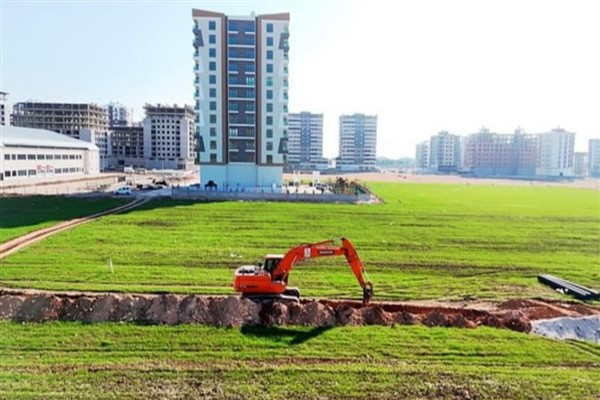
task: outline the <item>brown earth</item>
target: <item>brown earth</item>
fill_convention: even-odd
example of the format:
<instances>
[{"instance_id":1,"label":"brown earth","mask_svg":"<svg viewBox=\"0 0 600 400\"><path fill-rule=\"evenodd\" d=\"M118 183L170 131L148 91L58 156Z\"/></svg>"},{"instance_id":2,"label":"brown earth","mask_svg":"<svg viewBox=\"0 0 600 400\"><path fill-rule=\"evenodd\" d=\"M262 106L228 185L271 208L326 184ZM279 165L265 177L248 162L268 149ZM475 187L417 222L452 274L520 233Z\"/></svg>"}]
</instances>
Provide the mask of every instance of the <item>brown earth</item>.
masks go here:
<instances>
[{"instance_id":1,"label":"brown earth","mask_svg":"<svg viewBox=\"0 0 600 400\"><path fill-rule=\"evenodd\" d=\"M463 301L456 303L443 303L434 301L373 303L365 307L355 301L327 300L277 301L257 302L233 296L212 297L195 295L162 294L158 295L144 294L51 292L46 291L0 289L0 319L18 322L77 321L92 323L108 321L144 324L200 324L220 326L287 325L300 325L324 327L347 325L367 325L422 324L428 326L471 328L483 325L525 332L531 331L531 321L565 316L574 317L590 315L600 315L600 309L580 303L540 299L512 299L499 304Z\"/></svg>"}]
</instances>

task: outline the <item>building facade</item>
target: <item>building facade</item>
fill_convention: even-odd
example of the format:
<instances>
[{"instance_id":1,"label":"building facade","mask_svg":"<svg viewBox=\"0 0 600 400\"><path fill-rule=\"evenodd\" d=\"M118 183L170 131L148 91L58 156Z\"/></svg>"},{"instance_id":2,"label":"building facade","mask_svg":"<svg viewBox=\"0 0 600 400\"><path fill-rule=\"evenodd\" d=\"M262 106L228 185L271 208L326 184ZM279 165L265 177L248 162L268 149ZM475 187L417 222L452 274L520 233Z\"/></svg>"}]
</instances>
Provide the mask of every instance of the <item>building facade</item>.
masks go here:
<instances>
[{"instance_id":1,"label":"building facade","mask_svg":"<svg viewBox=\"0 0 600 400\"><path fill-rule=\"evenodd\" d=\"M574 176L574 151L575 133L565 131L564 129L556 128L549 132L545 133L539 135L538 161L536 171L536 176L549 177L570 177Z\"/></svg>"},{"instance_id":2,"label":"building facade","mask_svg":"<svg viewBox=\"0 0 600 400\"><path fill-rule=\"evenodd\" d=\"M596 138L588 140L588 151L587 155L588 159L588 174L593 177L600 177L600 138Z\"/></svg>"},{"instance_id":3,"label":"building facade","mask_svg":"<svg viewBox=\"0 0 600 400\"><path fill-rule=\"evenodd\" d=\"M110 128L111 146L111 158L109 163L111 167L120 168L126 166L141 167L148 168L149 164L145 157L144 148L144 130L143 126L114 126Z\"/></svg>"},{"instance_id":4,"label":"building facade","mask_svg":"<svg viewBox=\"0 0 600 400\"><path fill-rule=\"evenodd\" d=\"M108 122L110 127L129 126L133 125L133 109L125 106L123 104L116 102L112 102L106 105L106 109L108 114Z\"/></svg>"},{"instance_id":5,"label":"building facade","mask_svg":"<svg viewBox=\"0 0 600 400\"><path fill-rule=\"evenodd\" d=\"M426 140L416 145L416 152L415 163L417 168L423 170L428 169L430 165L429 163L430 159L429 152L430 141Z\"/></svg>"},{"instance_id":6,"label":"building facade","mask_svg":"<svg viewBox=\"0 0 600 400\"><path fill-rule=\"evenodd\" d=\"M445 173L458 171L461 165L461 136L450 134L444 130L436 135L430 137L429 154L430 159L429 164L429 168L436 172L440 172Z\"/></svg>"},{"instance_id":7,"label":"building facade","mask_svg":"<svg viewBox=\"0 0 600 400\"><path fill-rule=\"evenodd\" d=\"M588 156L587 158L588 153L584 152L574 152L574 175L577 177L584 177L588 175Z\"/></svg>"},{"instance_id":8,"label":"building facade","mask_svg":"<svg viewBox=\"0 0 600 400\"><path fill-rule=\"evenodd\" d=\"M339 170L346 171L370 171L375 170L376 158L377 128L377 115L353 114L340 116L339 123L340 136L339 145L339 156L336 162L336 166Z\"/></svg>"},{"instance_id":9,"label":"building facade","mask_svg":"<svg viewBox=\"0 0 600 400\"><path fill-rule=\"evenodd\" d=\"M194 40L195 106L200 168L200 181L206 184L210 179L222 187L264 187L281 184L283 167L287 161L288 117L288 93L289 13L241 17L233 17L220 13L194 9L192 15L194 22Z\"/></svg>"},{"instance_id":10,"label":"building facade","mask_svg":"<svg viewBox=\"0 0 600 400\"><path fill-rule=\"evenodd\" d=\"M328 162L323 156L323 114L317 114L309 112L302 112L289 114L289 131L288 154L288 169L293 170L326 170L328 167Z\"/></svg>"},{"instance_id":11,"label":"building facade","mask_svg":"<svg viewBox=\"0 0 600 400\"><path fill-rule=\"evenodd\" d=\"M143 155L146 160L146 167L154 169L192 169L194 165L196 139L194 117L194 110L189 105L184 107L146 104L145 108L146 116L143 122Z\"/></svg>"},{"instance_id":12,"label":"building facade","mask_svg":"<svg viewBox=\"0 0 600 400\"><path fill-rule=\"evenodd\" d=\"M7 101L7 97L8 93L6 92L1 92L0 90L0 126L6 126L10 125L10 113L9 106Z\"/></svg>"},{"instance_id":13,"label":"building facade","mask_svg":"<svg viewBox=\"0 0 600 400\"><path fill-rule=\"evenodd\" d=\"M0 180L5 186L41 183L45 181L57 181L75 179L99 173L100 161L99 152L97 146L91 143L71 138L51 131L38 129L4 126L0 138Z\"/></svg>"},{"instance_id":14,"label":"building facade","mask_svg":"<svg viewBox=\"0 0 600 400\"><path fill-rule=\"evenodd\" d=\"M539 136L532 134L527 134L519 128L512 134L503 134L493 133L483 127L480 132L470 135L466 138L465 151L465 169L473 175L480 176L523 177L532 177L536 175L536 168L538 161L538 148Z\"/></svg>"},{"instance_id":15,"label":"building facade","mask_svg":"<svg viewBox=\"0 0 600 400\"><path fill-rule=\"evenodd\" d=\"M109 164L110 152L110 137L108 133L108 115L105 108L94 104L66 103L21 102L15 104L12 115L14 126L49 130L77 139L93 143L98 147L100 156L100 167L103 171Z\"/></svg>"}]
</instances>

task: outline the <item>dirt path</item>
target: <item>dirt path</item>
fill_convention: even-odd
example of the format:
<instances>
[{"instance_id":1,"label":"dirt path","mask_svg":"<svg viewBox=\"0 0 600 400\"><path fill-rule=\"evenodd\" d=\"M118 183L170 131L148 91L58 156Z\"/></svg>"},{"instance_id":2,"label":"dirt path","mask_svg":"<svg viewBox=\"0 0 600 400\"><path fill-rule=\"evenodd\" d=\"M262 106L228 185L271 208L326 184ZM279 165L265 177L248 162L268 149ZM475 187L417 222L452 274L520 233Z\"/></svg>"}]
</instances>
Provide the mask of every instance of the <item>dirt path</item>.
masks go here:
<instances>
[{"instance_id":1,"label":"dirt path","mask_svg":"<svg viewBox=\"0 0 600 400\"><path fill-rule=\"evenodd\" d=\"M75 227L99 218L105 215L117 213L130 210L148 201L146 198L139 198L129 203L109 210L108 210L84 217L73 219L57 224L53 226L37 230L24 235L1 244L0 245L0 260L20 250L21 249L55 234Z\"/></svg>"}]
</instances>

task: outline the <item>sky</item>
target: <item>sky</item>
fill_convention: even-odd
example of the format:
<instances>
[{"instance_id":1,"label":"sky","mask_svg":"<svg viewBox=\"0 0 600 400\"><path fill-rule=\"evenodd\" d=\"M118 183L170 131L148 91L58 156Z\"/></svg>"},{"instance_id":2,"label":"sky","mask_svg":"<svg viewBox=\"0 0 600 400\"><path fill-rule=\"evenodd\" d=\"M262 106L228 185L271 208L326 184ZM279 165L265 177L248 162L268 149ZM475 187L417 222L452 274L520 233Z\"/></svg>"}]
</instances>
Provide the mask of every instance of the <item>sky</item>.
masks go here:
<instances>
[{"instance_id":1,"label":"sky","mask_svg":"<svg viewBox=\"0 0 600 400\"><path fill-rule=\"evenodd\" d=\"M0 90L8 92L11 103L27 100L106 103L115 101L134 108L134 119L142 120L144 103L193 104L193 32L192 7L236 15L290 12L290 112L309 111L324 114L324 156L335 157L338 153L339 115L358 112L378 115L377 155L391 158L414 157L416 144L443 130L464 136L485 127L497 133L510 133L520 126L528 133L542 133L558 126L576 134L576 151L587 151L587 139L600 138L600 1L594 0L492 0L242 1L54 1L0 0Z\"/></svg>"}]
</instances>

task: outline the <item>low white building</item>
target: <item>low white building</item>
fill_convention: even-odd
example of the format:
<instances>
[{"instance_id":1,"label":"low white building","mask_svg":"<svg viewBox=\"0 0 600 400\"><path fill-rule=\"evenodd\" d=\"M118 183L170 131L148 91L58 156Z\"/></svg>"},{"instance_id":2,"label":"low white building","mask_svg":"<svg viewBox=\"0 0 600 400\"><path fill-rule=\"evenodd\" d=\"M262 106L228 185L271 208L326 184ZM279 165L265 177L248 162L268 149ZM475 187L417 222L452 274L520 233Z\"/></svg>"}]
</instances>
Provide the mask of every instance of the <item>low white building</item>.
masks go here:
<instances>
[{"instance_id":1,"label":"low white building","mask_svg":"<svg viewBox=\"0 0 600 400\"><path fill-rule=\"evenodd\" d=\"M99 149L96 145L47 130L7 126L0 126L0 183L4 186L18 185L51 181L69 180L99 173L100 167Z\"/></svg>"}]
</instances>

